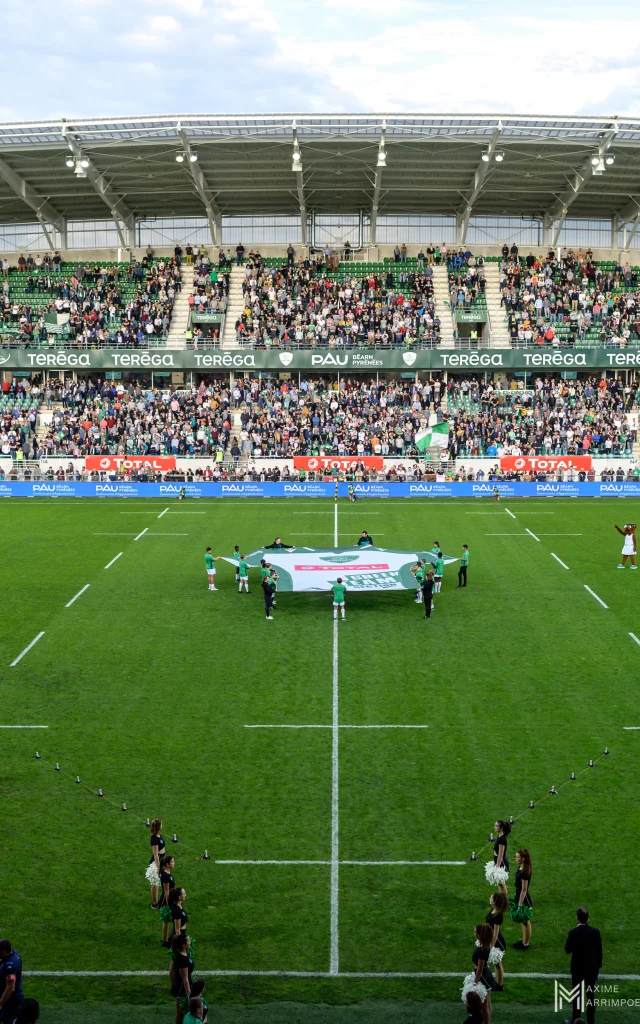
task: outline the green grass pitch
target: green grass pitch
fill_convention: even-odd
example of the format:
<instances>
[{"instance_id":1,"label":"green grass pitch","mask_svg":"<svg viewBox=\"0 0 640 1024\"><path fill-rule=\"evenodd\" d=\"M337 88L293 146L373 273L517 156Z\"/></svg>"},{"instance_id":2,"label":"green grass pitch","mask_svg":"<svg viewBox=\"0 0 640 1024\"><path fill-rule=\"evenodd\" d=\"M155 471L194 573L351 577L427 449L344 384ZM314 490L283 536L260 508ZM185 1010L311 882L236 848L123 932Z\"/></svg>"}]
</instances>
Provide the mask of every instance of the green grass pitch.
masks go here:
<instances>
[{"instance_id":1,"label":"green grass pitch","mask_svg":"<svg viewBox=\"0 0 640 1024\"><path fill-rule=\"evenodd\" d=\"M332 729L245 729L252 724L333 725L333 614L328 594L282 594L272 622L266 622L255 570L251 595L237 593L232 565L218 562L218 593L208 592L203 549L230 556L236 543L248 552L279 535L296 545L333 546L334 502L255 500L171 503L136 501L37 500L1 502L0 725L48 725L48 730L1 729L3 932L11 938L30 972L166 972L168 962L144 877L150 840L140 818L162 816L166 838L177 832L175 879L185 888L198 972L308 972L314 976L211 975L206 988L220 1020L252 1020L251 1004L270 1006L265 1020L317 1020L310 1003L333 1004L335 1021L418 1020L409 1007L426 1000L436 1023L462 1020L458 978L401 976L468 972L475 924L483 920L491 890L483 875L494 818L516 816L609 748L611 754L520 818L510 840L511 859L521 844L532 851L535 914L531 951L505 955L506 992L494 998L494 1021L552 1020L552 977L569 967L562 948L577 905L585 903L603 934L606 974L638 974L637 848L640 729L639 685L640 573L616 570L622 541L612 524L640 519L640 503L624 500L422 501L386 500L339 504L339 544L348 544L365 528L381 546L421 549L437 538L446 554L458 555L463 541L470 546L469 588L456 591L456 567L448 566L432 620L425 624L410 592L347 594L347 621L338 625L338 688L340 725L428 725L428 729L339 729L339 860L388 864L340 864L337 887L330 864L218 864L219 860L332 861ZM173 1019L166 976L107 976L28 977L24 987L45 1003L44 1021L120 1021L118 1006L159 1004L153 1020ZM640 996L638 981L619 981L623 996ZM308 1004L308 1014L286 1016L284 1004ZM9 665L42 630L44 634L14 668ZM463 865L398 864L409 861L464 861ZM519 938L519 927L506 922L507 944ZM152 1019L133 1007L127 1020ZM93 1003L74 1014L72 1003Z\"/></svg>"}]
</instances>

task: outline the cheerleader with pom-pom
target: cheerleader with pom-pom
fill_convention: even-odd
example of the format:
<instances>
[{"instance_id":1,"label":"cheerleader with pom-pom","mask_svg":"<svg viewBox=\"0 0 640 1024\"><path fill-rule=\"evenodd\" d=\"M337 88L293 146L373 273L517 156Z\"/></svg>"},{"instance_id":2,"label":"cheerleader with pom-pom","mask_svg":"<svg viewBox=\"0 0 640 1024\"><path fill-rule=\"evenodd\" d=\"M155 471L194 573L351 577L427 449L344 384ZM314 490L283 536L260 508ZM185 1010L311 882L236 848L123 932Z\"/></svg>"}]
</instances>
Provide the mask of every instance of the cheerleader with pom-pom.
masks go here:
<instances>
[{"instance_id":1,"label":"cheerleader with pom-pom","mask_svg":"<svg viewBox=\"0 0 640 1024\"><path fill-rule=\"evenodd\" d=\"M151 822L150 829L150 839L152 856L145 875L151 886L152 909L159 909L158 891L160 886L160 858L165 854L165 842L162 836L162 821L159 819L155 819Z\"/></svg>"},{"instance_id":2,"label":"cheerleader with pom-pom","mask_svg":"<svg viewBox=\"0 0 640 1024\"><path fill-rule=\"evenodd\" d=\"M532 908L532 902L530 892L530 883L532 875L532 866L531 857L528 849L524 848L516 851L516 861L518 868L515 878L515 895L509 902L509 913L512 920L522 924L522 940L513 944L513 949L526 951L530 948Z\"/></svg>"},{"instance_id":3,"label":"cheerleader with pom-pom","mask_svg":"<svg viewBox=\"0 0 640 1024\"><path fill-rule=\"evenodd\" d=\"M494 843L494 864L496 868L501 868L509 874L509 863L507 853L508 837L511 831L511 823L500 819L495 822L494 827L497 833L497 837ZM506 895L507 894L506 879L502 883L496 882L501 892Z\"/></svg>"},{"instance_id":4,"label":"cheerleader with pom-pom","mask_svg":"<svg viewBox=\"0 0 640 1024\"><path fill-rule=\"evenodd\" d=\"M493 931L489 925L485 923L476 926L474 930L476 945L472 955L472 960L474 967L474 972L465 978L462 990L463 1002L470 992L474 992L481 998L483 1005L483 1016L484 1024L490 1024L492 1015L491 1000L491 991L495 986L494 978L488 966Z\"/></svg>"},{"instance_id":5,"label":"cheerleader with pom-pom","mask_svg":"<svg viewBox=\"0 0 640 1024\"><path fill-rule=\"evenodd\" d=\"M501 929L504 917L508 910L508 899L502 892L496 892L490 898L490 909L485 920L492 929L492 940L488 963L495 971L496 989L502 992L504 983L504 970L502 962L503 956L506 949L506 944Z\"/></svg>"},{"instance_id":6,"label":"cheerleader with pom-pom","mask_svg":"<svg viewBox=\"0 0 640 1024\"><path fill-rule=\"evenodd\" d=\"M171 855L165 855L161 859L160 882L161 880L160 909L160 918L162 925L162 945L167 948L170 948L169 933L169 926L172 921L172 915L168 900L170 891L175 887L175 880L172 872L175 866L175 858Z\"/></svg>"}]
</instances>

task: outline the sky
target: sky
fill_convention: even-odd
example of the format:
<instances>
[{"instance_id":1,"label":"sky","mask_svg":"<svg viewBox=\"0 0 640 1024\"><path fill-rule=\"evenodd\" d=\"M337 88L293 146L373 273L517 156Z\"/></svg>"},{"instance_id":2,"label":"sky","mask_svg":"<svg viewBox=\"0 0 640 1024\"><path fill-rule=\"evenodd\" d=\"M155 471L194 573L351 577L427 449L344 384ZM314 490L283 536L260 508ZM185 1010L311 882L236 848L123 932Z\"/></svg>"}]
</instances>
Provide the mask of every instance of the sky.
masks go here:
<instances>
[{"instance_id":1,"label":"sky","mask_svg":"<svg viewBox=\"0 0 640 1024\"><path fill-rule=\"evenodd\" d=\"M640 115L640 6L627 2L517 3L399 0L90 0L3 0L0 51L4 88L0 93L0 121L179 113L386 112Z\"/></svg>"}]
</instances>

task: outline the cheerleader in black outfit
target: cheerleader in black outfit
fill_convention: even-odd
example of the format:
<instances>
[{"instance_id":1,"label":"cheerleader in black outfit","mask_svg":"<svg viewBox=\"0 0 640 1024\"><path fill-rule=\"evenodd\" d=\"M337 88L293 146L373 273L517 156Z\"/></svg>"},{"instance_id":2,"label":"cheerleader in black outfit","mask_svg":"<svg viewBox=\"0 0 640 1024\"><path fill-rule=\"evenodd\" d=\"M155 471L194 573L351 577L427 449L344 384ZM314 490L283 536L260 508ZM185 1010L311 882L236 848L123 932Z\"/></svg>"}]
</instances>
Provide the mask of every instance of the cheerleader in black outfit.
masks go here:
<instances>
[{"instance_id":1,"label":"cheerleader in black outfit","mask_svg":"<svg viewBox=\"0 0 640 1024\"><path fill-rule=\"evenodd\" d=\"M463 1024L483 1024L484 1020L483 1005L481 999L475 992L469 992L466 998L466 1004L467 1016Z\"/></svg>"},{"instance_id":2,"label":"cheerleader in black outfit","mask_svg":"<svg viewBox=\"0 0 640 1024\"><path fill-rule=\"evenodd\" d=\"M150 839L152 856L147 869L146 876L151 885L152 909L159 909L158 891L160 886L160 858L165 854L165 842L161 834L162 828L162 823L161 819L155 819L151 822L150 829Z\"/></svg>"},{"instance_id":3,"label":"cheerleader in black outfit","mask_svg":"<svg viewBox=\"0 0 640 1024\"><path fill-rule=\"evenodd\" d=\"M530 883L532 875L532 866L531 857L527 848L516 851L516 861L518 868L515 878L515 896L510 902L510 913L511 919L521 923L522 929L522 940L513 944L513 949L527 951L530 947L532 910L533 906L530 893Z\"/></svg>"},{"instance_id":4,"label":"cheerleader in black outfit","mask_svg":"<svg viewBox=\"0 0 640 1024\"><path fill-rule=\"evenodd\" d=\"M494 827L497 833L497 837L494 843L494 863L496 867L501 867L509 872L509 863L507 855L507 848L508 836L511 830L510 823L500 819L496 821ZM506 896L507 890L506 884L499 884L500 891Z\"/></svg>"},{"instance_id":5,"label":"cheerleader in black outfit","mask_svg":"<svg viewBox=\"0 0 640 1024\"><path fill-rule=\"evenodd\" d=\"M172 949L170 969L171 994L176 998L176 1013L175 1020L176 1024L182 1024L191 992L191 977L194 967L190 937L186 933L173 937L171 949Z\"/></svg>"},{"instance_id":6,"label":"cheerleader in black outfit","mask_svg":"<svg viewBox=\"0 0 640 1024\"><path fill-rule=\"evenodd\" d=\"M188 916L182 905L182 901L186 898L185 890L181 888L174 888L170 890L168 898L168 905L170 909L173 923L173 930L170 939L172 943L174 936L186 933L186 926L188 922Z\"/></svg>"},{"instance_id":7,"label":"cheerleader in black outfit","mask_svg":"<svg viewBox=\"0 0 640 1024\"><path fill-rule=\"evenodd\" d=\"M475 971L474 984L482 983L488 991L483 1006L484 1020L485 1024L491 1024L492 1015L491 998L491 992L495 987L495 982L492 974L488 966L488 962L493 935L493 931L487 923L476 925L474 932L478 944L474 949L472 956Z\"/></svg>"},{"instance_id":8,"label":"cheerleader in black outfit","mask_svg":"<svg viewBox=\"0 0 640 1024\"><path fill-rule=\"evenodd\" d=\"M203 1014L202 1018L203 1024L207 1024L208 1016L208 1006L203 996L203 992L205 987L205 983L204 979L198 978L193 980L191 987L191 992L192 996L198 996L202 999L203 1005Z\"/></svg>"},{"instance_id":9,"label":"cheerleader in black outfit","mask_svg":"<svg viewBox=\"0 0 640 1024\"><path fill-rule=\"evenodd\" d=\"M492 928L492 937L491 948L504 953L506 949L506 944L501 929L504 917L508 910L508 899L502 892L496 892L490 898L490 910L485 919L486 923ZM496 989L502 992L504 983L504 970L501 958L493 963L496 980Z\"/></svg>"},{"instance_id":10,"label":"cheerleader in black outfit","mask_svg":"<svg viewBox=\"0 0 640 1024\"><path fill-rule=\"evenodd\" d=\"M168 937L169 933L169 925L172 920L171 910L168 904L168 899L171 889L175 888L175 880L172 872L175 866L175 859L172 855L166 854L161 859L161 868L160 872L161 890L159 903L160 905L160 919L162 923L162 945L169 949L170 945Z\"/></svg>"}]
</instances>

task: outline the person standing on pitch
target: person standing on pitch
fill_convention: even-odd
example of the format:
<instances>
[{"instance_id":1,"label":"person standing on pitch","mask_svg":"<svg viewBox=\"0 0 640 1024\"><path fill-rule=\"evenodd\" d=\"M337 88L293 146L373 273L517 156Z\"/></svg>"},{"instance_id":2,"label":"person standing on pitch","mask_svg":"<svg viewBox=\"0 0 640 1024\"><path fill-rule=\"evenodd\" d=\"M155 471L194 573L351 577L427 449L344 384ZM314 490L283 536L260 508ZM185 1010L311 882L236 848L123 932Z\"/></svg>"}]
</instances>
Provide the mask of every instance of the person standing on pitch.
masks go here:
<instances>
[{"instance_id":1,"label":"person standing on pitch","mask_svg":"<svg viewBox=\"0 0 640 1024\"><path fill-rule=\"evenodd\" d=\"M265 615L267 620L272 620L273 618L271 611L273 603L273 597L276 585L276 582L270 575L262 580L262 588L264 593L265 609Z\"/></svg>"},{"instance_id":2,"label":"person standing on pitch","mask_svg":"<svg viewBox=\"0 0 640 1024\"><path fill-rule=\"evenodd\" d=\"M631 565L631 569L637 569L636 557L637 551L636 533L637 525L634 523L630 524L625 524L622 529L615 523L615 528L624 538L624 542L622 552L622 559L617 568L625 568L627 560L630 557Z\"/></svg>"},{"instance_id":3,"label":"person standing on pitch","mask_svg":"<svg viewBox=\"0 0 640 1024\"><path fill-rule=\"evenodd\" d=\"M438 552L434 566L434 577L435 593L440 593L442 580L444 569L444 559L440 551Z\"/></svg>"},{"instance_id":4,"label":"person standing on pitch","mask_svg":"<svg viewBox=\"0 0 640 1024\"><path fill-rule=\"evenodd\" d=\"M24 998L22 987L22 963L20 955L12 947L10 940L6 939L0 939L0 1019L7 1024L14 1021Z\"/></svg>"},{"instance_id":5,"label":"person standing on pitch","mask_svg":"<svg viewBox=\"0 0 640 1024\"><path fill-rule=\"evenodd\" d=\"M425 611L424 618L429 619L431 615L432 607L433 603L432 599L434 587L433 569L429 569L422 584L422 593Z\"/></svg>"},{"instance_id":6,"label":"person standing on pitch","mask_svg":"<svg viewBox=\"0 0 640 1024\"><path fill-rule=\"evenodd\" d=\"M417 586L415 598L415 603L422 603L422 586L425 576L425 560L420 560L409 569L416 579L416 586Z\"/></svg>"},{"instance_id":7,"label":"person standing on pitch","mask_svg":"<svg viewBox=\"0 0 640 1024\"><path fill-rule=\"evenodd\" d=\"M357 497L354 485L353 483L348 483L348 498L350 502L355 502Z\"/></svg>"},{"instance_id":8,"label":"person standing on pitch","mask_svg":"<svg viewBox=\"0 0 640 1024\"><path fill-rule=\"evenodd\" d=\"M586 1010L587 1024L595 1024L595 989L602 964L602 944L600 931L588 924L589 914L585 908L579 907L576 912L577 924L568 934L565 946L565 952L571 955L571 973L572 989L584 982L586 1006L579 1006L577 998L573 1003L572 1020L576 1020Z\"/></svg>"},{"instance_id":9,"label":"person standing on pitch","mask_svg":"<svg viewBox=\"0 0 640 1024\"><path fill-rule=\"evenodd\" d=\"M338 577L336 581L331 588L333 592L333 616L335 620L337 620L338 608L340 608L342 620L345 620L345 599L346 585L343 585L342 578Z\"/></svg>"},{"instance_id":10,"label":"person standing on pitch","mask_svg":"<svg viewBox=\"0 0 640 1024\"><path fill-rule=\"evenodd\" d=\"M239 582L239 576L238 563L241 557L239 545L235 545L232 555L232 559L236 562L235 579L236 582Z\"/></svg>"},{"instance_id":11,"label":"person standing on pitch","mask_svg":"<svg viewBox=\"0 0 640 1024\"><path fill-rule=\"evenodd\" d=\"M220 556L213 556L211 547L207 547L205 555L205 562L208 579L208 590L216 591L215 582L216 573L215 562L220 560Z\"/></svg>"},{"instance_id":12,"label":"person standing on pitch","mask_svg":"<svg viewBox=\"0 0 640 1024\"><path fill-rule=\"evenodd\" d=\"M461 564L458 573L458 588L467 586L467 572L469 560L469 550L468 545L463 544L463 548L462 555L460 560Z\"/></svg>"},{"instance_id":13,"label":"person standing on pitch","mask_svg":"<svg viewBox=\"0 0 640 1024\"><path fill-rule=\"evenodd\" d=\"M239 593L242 592L243 583L245 588L245 592L249 594L249 581L248 574L249 566L245 559L245 555L241 555L238 565Z\"/></svg>"}]
</instances>

